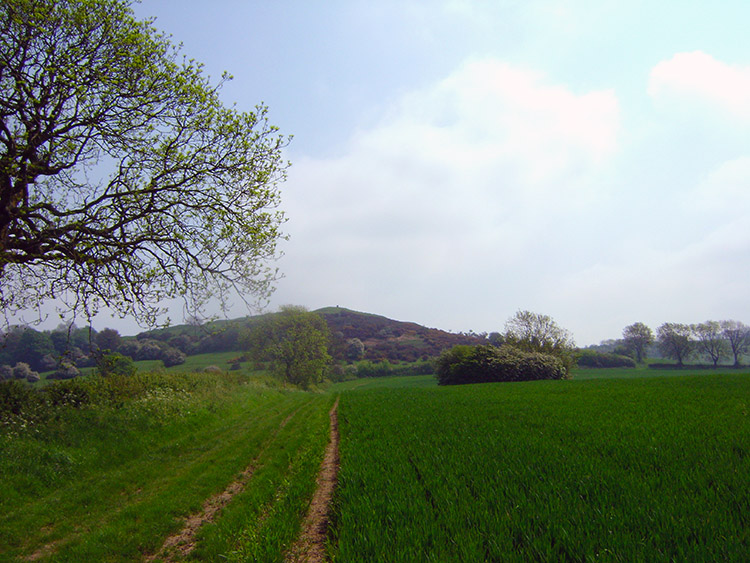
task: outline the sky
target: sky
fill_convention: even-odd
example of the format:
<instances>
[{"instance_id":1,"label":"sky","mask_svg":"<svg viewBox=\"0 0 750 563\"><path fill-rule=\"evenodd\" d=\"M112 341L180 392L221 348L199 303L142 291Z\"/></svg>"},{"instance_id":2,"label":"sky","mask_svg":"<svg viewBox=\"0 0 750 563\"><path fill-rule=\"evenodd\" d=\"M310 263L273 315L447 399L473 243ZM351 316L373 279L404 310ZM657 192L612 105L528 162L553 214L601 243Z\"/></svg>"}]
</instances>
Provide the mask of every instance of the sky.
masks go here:
<instances>
[{"instance_id":1,"label":"sky","mask_svg":"<svg viewBox=\"0 0 750 563\"><path fill-rule=\"evenodd\" d=\"M205 64L205 73L218 79L225 70L235 77L221 90L224 102L246 112L262 101L269 106L269 121L294 138L284 154L293 165L280 188L288 236L277 265L283 274L269 308L293 303L313 309L335 305L451 331L500 331L518 309L552 316L582 346L621 336L623 327L641 321L655 329L662 323L733 319L750 322L750 33L750 3L745 1L522 1L310 0L252 1L144 0L133 8L139 18L156 17L155 26L171 35L185 55ZM118 328L117 319L103 319L103 325ZM240 305L235 316L248 314Z\"/></svg>"}]
</instances>

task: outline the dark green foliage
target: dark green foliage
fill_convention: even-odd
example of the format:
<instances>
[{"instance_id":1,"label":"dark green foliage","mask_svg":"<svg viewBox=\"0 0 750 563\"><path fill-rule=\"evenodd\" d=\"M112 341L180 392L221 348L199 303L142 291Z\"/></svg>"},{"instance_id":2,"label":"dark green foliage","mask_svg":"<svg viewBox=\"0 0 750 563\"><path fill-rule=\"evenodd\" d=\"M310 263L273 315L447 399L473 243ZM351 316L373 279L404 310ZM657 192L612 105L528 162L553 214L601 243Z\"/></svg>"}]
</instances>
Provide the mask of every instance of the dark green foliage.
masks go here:
<instances>
[{"instance_id":1,"label":"dark green foliage","mask_svg":"<svg viewBox=\"0 0 750 563\"><path fill-rule=\"evenodd\" d=\"M329 330L325 320L319 315L297 306L284 306L279 313L266 315L243 339L245 346L251 357L260 362L269 362L273 371L287 382L305 387L322 381L327 371L331 358L328 352L329 338Z\"/></svg>"},{"instance_id":2,"label":"dark green foliage","mask_svg":"<svg viewBox=\"0 0 750 563\"><path fill-rule=\"evenodd\" d=\"M117 352L122 339L118 331L114 329L106 328L96 335L96 343L98 348L102 350L109 350L112 352Z\"/></svg>"},{"instance_id":3,"label":"dark green foliage","mask_svg":"<svg viewBox=\"0 0 750 563\"><path fill-rule=\"evenodd\" d=\"M436 375L439 385L448 385L470 383L521 381L548 379L562 379L566 377L567 371L562 361L556 356L534 352L526 352L510 346L495 347L490 345L457 346L443 353L436 361Z\"/></svg>"},{"instance_id":4,"label":"dark green foliage","mask_svg":"<svg viewBox=\"0 0 750 563\"><path fill-rule=\"evenodd\" d=\"M4 415L20 415L24 411L29 409L30 405L36 405L38 402L38 394L27 385L20 381L10 380L0 382L0 420L2 420Z\"/></svg>"},{"instance_id":5,"label":"dark green foliage","mask_svg":"<svg viewBox=\"0 0 750 563\"><path fill-rule=\"evenodd\" d=\"M71 379L79 376L80 372L77 367L63 360L58 369L52 374L48 376L48 379L58 380L62 380Z\"/></svg>"},{"instance_id":6,"label":"dark green foliage","mask_svg":"<svg viewBox=\"0 0 750 563\"><path fill-rule=\"evenodd\" d=\"M134 375L137 369L131 358L118 353L104 353L98 359L96 365L96 371L98 375L105 377L116 375L130 376Z\"/></svg>"},{"instance_id":7,"label":"dark green foliage","mask_svg":"<svg viewBox=\"0 0 750 563\"><path fill-rule=\"evenodd\" d=\"M595 368L636 367L636 363L634 359L626 356L612 353L605 353L588 350L581 350L578 355L577 363L578 367Z\"/></svg>"},{"instance_id":8,"label":"dark green foliage","mask_svg":"<svg viewBox=\"0 0 750 563\"><path fill-rule=\"evenodd\" d=\"M345 356L347 361L356 361L360 360L364 357L365 351L365 346L359 338L351 338L346 341Z\"/></svg>"},{"instance_id":9,"label":"dark green foliage","mask_svg":"<svg viewBox=\"0 0 750 563\"><path fill-rule=\"evenodd\" d=\"M170 347L163 349L160 357L165 367L171 367L185 363L186 355L176 348Z\"/></svg>"},{"instance_id":10,"label":"dark green foliage","mask_svg":"<svg viewBox=\"0 0 750 563\"><path fill-rule=\"evenodd\" d=\"M46 388L43 393L44 401L51 406L62 407L80 408L91 403L92 397L92 390L90 386L84 384L79 380L67 380L58 382Z\"/></svg>"}]
</instances>

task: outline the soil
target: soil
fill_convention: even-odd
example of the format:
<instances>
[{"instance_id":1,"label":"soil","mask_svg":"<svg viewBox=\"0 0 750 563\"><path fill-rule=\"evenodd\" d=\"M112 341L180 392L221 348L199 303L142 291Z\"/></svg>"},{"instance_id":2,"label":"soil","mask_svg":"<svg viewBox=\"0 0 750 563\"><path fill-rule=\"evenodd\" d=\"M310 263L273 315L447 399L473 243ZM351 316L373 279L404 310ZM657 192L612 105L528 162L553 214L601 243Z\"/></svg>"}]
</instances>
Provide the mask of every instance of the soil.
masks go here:
<instances>
[{"instance_id":1,"label":"soil","mask_svg":"<svg viewBox=\"0 0 750 563\"><path fill-rule=\"evenodd\" d=\"M329 414L330 418L330 441L327 447L317 480L317 486L300 534L296 542L289 551L285 559L286 563L319 563L327 561L325 546L329 520L331 503L336 484L339 467L339 440L337 411L338 403L337 399Z\"/></svg>"}]
</instances>

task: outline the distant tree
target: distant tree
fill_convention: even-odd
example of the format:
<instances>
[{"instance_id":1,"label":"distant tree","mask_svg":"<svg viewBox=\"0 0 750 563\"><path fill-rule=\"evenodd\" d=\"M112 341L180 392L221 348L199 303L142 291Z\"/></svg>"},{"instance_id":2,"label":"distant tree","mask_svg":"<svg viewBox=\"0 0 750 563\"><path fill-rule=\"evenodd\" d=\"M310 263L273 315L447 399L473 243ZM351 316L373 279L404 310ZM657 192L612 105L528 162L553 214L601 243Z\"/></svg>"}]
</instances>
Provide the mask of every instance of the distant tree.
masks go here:
<instances>
[{"instance_id":1,"label":"distant tree","mask_svg":"<svg viewBox=\"0 0 750 563\"><path fill-rule=\"evenodd\" d=\"M652 330L643 323L637 322L628 326L623 329L623 343L626 349L633 353L637 362L641 363L646 359L648 347L654 342L654 336Z\"/></svg>"},{"instance_id":2,"label":"distant tree","mask_svg":"<svg viewBox=\"0 0 750 563\"><path fill-rule=\"evenodd\" d=\"M692 331L689 325L678 323L663 323L657 330L657 343L661 352L665 357L673 359L677 361L678 366L682 367L694 350L694 342L692 338Z\"/></svg>"},{"instance_id":3,"label":"distant tree","mask_svg":"<svg viewBox=\"0 0 750 563\"><path fill-rule=\"evenodd\" d=\"M65 360L63 360L56 371L47 378L50 379L57 379L61 380L70 379L80 376L80 372L78 368L73 364Z\"/></svg>"},{"instance_id":4,"label":"distant tree","mask_svg":"<svg viewBox=\"0 0 750 563\"><path fill-rule=\"evenodd\" d=\"M726 339L728 343L734 358L734 366L739 368L742 356L750 350L750 327L738 321L730 320L721 321L722 336Z\"/></svg>"},{"instance_id":5,"label":"distant tree","mask_svg":"<svg viewBox=\"0 0 750 563\"><path fill-rule=\"evenodd\" d=\"M14 357L15 362L22 362L28 364L34 370L38 370L42 368L41 363L43 357L48 354L54 354L55 350L48 333L44 332L39 332L31 328L24 329L16 346Z\"/></svg>"},{"instance_id":6,"label":"distant tree","mask_svg":"<svg viewBox=\"0 0 750 563\"><path fill-rule=\"evenodd\" d=\"M40 379L38 373L32 369L28 363L22 362L18 362L13 368L13 379L24 379L30 382L37 381Z\"/></svg>"},{"instance_id":7,"label":"distant tree","mask_svg":"<svg viewBox=\"0 0 750 563\"><path fill-rule=\"evenodd\" d=\"M506 324L506 331L504 337L504 343L525 351L549 354L559 357L568 371L572 368L575 363L573 356L575 349L575 344L571 333L557 324L550 316L535 313L528 311L518 311Z\"/></svg>"},{"instance_id":8,"label":"distant tree","mask_svg":"<svg viewBox=\"0 0 750 563\"><path fill-rule=\"evenodd\" d=\"M193 313L212 298L226 304L230 292L266 299L277 271L266 264L275 257L283 216L277 209L280 199L276 185L284 179L287 166L281 157L288 140L266 121L267 108L262 105L245 114L221 103L219 91L228 74L216 85L203 75L201 65L181 56L167 35L157 32L149 21L136 20L129 0L4 0L0 9L0 217L0 308L7 317L55 298L62 307L92 317L102 305L149 325L156 323L163 298L181 298Z\"/></svg>"},{"instance_id":9,"label":"distant tree","mask_svg":"<svg viewBox=\"0 0 750 563\"><path fill-rule=\"evenodd\" d=\"M172 338L168 340L169 345L179 350L185 354L188 355L194 343L193 339L189 335L185 334L181 334Z\"/></svg>"},{"instance_id":10,"label":"distant tree","mask_svg":"<svg viewBox=\"0 0 750 563\"><path fill-rule=\"evenodd\" d=\"M114 375L119 375L130 376L134 375L137 369L131 358L118 353L101 354L96 361L96 373L103 377L108 377Z\"/></svg>"},{"instance_id":11,"label":"distant tree","mask_svg":"<svg viewBox=\"0 0 750 563\"><path fill-rule=\"evenodd\" d=\"M243 340L244 346L252 356L259 360L271 362L273 371L291 383L306 386L322 381L332 357L328 354L329 330L325 320L320 315L308 311L302 307L284 306L279 313L266 315L264 319L249 332Z\"/></svg>"},{"instance_id":12,"label":"distant tree","mask_svg":"<svg viewBox=\"0 0 750 563\"><path fill-rule=\"evenodd\" d=\"M498 347L504 344L504 337L501 333L497 332L490 332L487 337L488 342L492 345Z\"/></svg>"},{"instance_id":13,"label":"distant tree","mask_svg":"<svg viewBox=\"0 0 750 563\"><path fill-rule=\"evenodd\" d=\"M185 363L186 358L185 354L176 348L169 346L163 348L160 357L165 367L171 367Z\"/></svg>"},{"instance_id":14,"label":"distant tree","mask_svg":"<svg viewBox=\"0 0 750 563\"><path fill-rule=\"evenodd\" d=\"M13 379L13 369L10 365L4 364L0 366L0 381L9 380Z\"/></svg>"},{"instance_id":15,"label":"distant tree","mask_svg":"<svg viewBox=\"0 0 750 563\"><path fill-rule=\"evenodd\" d=\"M96 335L96 344L99 349L104 350L108 350L112 352L117 352L122 339L118 331L110 328L105 328Z\"/></svg>"},{"instance_id":16,"label":"distant tree","mask_svg":"<svg viewBox=\"0 0 750 563\"><path fill-rule=\"evenodd\" d=\"M53 344L57 356L62 356L70 346L70 337L67 330L68 329L62 330L58 326L58 328L54 330L49 333L50 339Z\"/></svg>"},{"instance_id":17,"label":"distant tree","mask_svg":"<svg viewBox=\"0 0 750 563\"><path fill-rule=\"evenodd\" d=\"M707 321L702 323L691 325L692 332L696 339L695 344L696 350L701 354L710 359L715 368L721 359L727 356L729 351L729 345L722 333L721 324L716 321Z\"/></svg>"},{"instance_id":18,"label":"distant tree","mask_svg":"<svg viewBox=\"0 0 750 563\"><path fill-rule=\"evenodd\" d=\"M348 361L358 361L364 358L365 352L365 346L359 338L351 338L353 339L348 339L346 343L345 356Z\"/></svg>"},{"instance_id":19,"label":"distant tree","mask_svg":"<svg viewBox=\"0 0 750 563\"><path fill-rule=\"evenodd\" d=\"M41 358L40 367L41 371L50 371L55 369L58 364L58 360L52 354L48 354Z\"/></svg>"},{"instance_id":20,"label":"distant tree","mask_svg":"<svg viewBox=\"0 0 750 563\"><path fill-rule=\"evenodd\" d=\"M137 359L141 345L140 341L134 338L126 338L122 340L119 349L120 353L133 359Z\"/></svg>"}]
</instances>

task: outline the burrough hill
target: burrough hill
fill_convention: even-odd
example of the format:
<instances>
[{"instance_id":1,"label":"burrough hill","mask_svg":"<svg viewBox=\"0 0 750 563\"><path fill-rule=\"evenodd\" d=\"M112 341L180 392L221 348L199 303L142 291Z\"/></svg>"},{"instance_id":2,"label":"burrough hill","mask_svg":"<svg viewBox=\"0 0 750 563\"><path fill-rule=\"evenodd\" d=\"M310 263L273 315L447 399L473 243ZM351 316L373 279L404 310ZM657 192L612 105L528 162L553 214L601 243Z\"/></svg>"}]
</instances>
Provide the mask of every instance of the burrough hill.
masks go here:
<instances>
[{"instance_id":1,"label":"burrough hill","mask_svg":"<svg viewBox=\"0 0 750 563\"><path fill-rule=\"evenodd\" d=\"M410 322L396 321L383 316L355 311L339 307L328 307L314 311L324 317L328 324L332 338L331 355L338 360L343 360L348 340L357 338L365 345L365 359L376 361L383 360L408 362L435 357L443 350L458 344L477 344L486 342L482 337L470 334L456 334ZM129 350L138 344L144 345L150 342L179 349L185 355L234 351L241 352L241 337L244 332L256 325L265 317L276 313L213 322L201 327L186 325L179 325L167 328L143 332L134 337L125 337L121 352L137 359L154 359L139 356L138 352Z\"/></svg>"},{"instance_id":2,"label":"burrough hill","mask_svg":"<svg viewBox=\"0 0 750 563\"><path fill-rule=\"evenodd\" d=\"M328 307L314 311L325 318L333 337L335 348L342 346L350 339L358 338L365 345L365 358L372 360L383 360L414 361L439 355L441 351L458 344L478 344L486 342L482 337L469 334L456 334L433 328L428 328L416 323L398 321L382 316L354 311L339 307Z\"/></svg>"}]
</instances>

